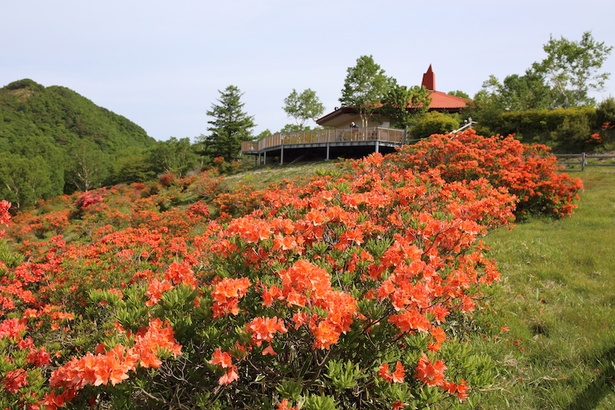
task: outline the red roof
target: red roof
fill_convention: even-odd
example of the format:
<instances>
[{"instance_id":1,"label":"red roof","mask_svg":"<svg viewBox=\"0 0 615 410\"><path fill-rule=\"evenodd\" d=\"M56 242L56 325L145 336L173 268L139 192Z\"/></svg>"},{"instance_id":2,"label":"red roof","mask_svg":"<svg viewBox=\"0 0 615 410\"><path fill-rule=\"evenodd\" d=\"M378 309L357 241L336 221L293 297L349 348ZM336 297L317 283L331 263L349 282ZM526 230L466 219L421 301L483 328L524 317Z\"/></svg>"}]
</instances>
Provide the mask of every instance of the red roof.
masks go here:
<instances>
[{"instance_id":1,"label":"red roof","mask_svg":"<svg viewBox=\"0 0 615 410\"><path fill-rule=\"evenodd\" d=\"M450 95L442 92L436 91L435 83L435 74L432 69L432 65L430 64L427 70L423 75L421 87L425 87L430 92L429 96L431 100L429 108L431 110L459 110L465 108L471 100L464 98Z\"/></svg>"},{"instance_id":2,"label":"red roof","mask_svg":"<svg viewBox=\"0 0 615 410\"><path fill-rule=\"evenodd\" d=\"M428 95L431 100L429 108L431 110L459 110L465 108L471 100L466 98L456 96L437 91L433 91Z\"/></svg>"}]
</instances>

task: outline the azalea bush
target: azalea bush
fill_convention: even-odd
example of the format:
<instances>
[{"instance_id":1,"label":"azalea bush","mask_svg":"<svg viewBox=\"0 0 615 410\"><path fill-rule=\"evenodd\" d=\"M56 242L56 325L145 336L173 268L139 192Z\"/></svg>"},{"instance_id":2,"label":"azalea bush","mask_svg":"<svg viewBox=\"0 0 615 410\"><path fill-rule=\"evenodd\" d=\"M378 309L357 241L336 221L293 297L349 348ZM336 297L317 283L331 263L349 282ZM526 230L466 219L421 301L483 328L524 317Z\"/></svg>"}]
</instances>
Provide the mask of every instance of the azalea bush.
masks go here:
<instances>
[{"instance_id":1,"label":"azalea bush","mask_svg":"<svg viewBox=\"0 0 615 410\"><path fill-rule=\"evenodd\" d=\"M493 383L493 363L467 350L463 335L472 330L471 315L480 306L481 288L498 280L498 269L486 256L481 238L491 229L512 223L518 199L504 186L493 185L487 178L448 179L444 169L417 169L404 151L387 157L375 154L365 159L345 163L335 175L323 175L300 187L288 181L263 191L247 190L206 195L201 189L208 177L198 177L146 192L143 184L108 189L98 202L86 207L67 200L80 208L62 234L44 240L26 239L13 243L14 252L0 253L0 380L6 394L0 396L0 408L182 408L224 409L228 408L317 409L353 408L392 409L450 406L471 400L472 390ZM16 225L36 222L36 218L16 217L6 231L9 240L23 230ZM194 201L187 206L159 206L164 201ZM190 194L191 184L197 184L199 195Z\"/></svg>"},{"instance_id":2,"label":"azalea bush","mask_svg":"<svg viewBox=\"0 0 615 410\"><path fill-rule=\"evenodd\" d=\"M393 168L411 168L421 171L437 169L446 181L467 181L485 178L494 186L506 188L509 192L517 197L516 215L540 214L556 216L569 216L575 207L575 201L582 186L581 180L560 172L563 167L557 164L557 158L552 154L549 147L539 144L525 145L511 136L493 136L486 139L470 129L453 135L434 135L414 145L407 145L400 149L399 156L390 157Z\"/></svg>"}]
</instances>

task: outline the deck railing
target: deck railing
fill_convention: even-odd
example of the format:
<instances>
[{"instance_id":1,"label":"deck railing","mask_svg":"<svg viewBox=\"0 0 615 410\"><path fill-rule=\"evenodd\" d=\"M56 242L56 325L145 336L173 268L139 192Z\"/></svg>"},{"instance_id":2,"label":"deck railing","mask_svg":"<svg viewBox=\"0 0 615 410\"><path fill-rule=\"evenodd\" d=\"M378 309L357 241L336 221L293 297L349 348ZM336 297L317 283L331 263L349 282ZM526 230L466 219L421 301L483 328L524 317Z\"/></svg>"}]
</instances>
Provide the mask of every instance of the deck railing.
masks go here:
<instances>
[{"instance_id":1,"label":"deck railing","mask_svg":"<svg viewBox=\"0 0 615 410\"><path fill-rule=\"evenodd\" d=\"M250 142L243 142L241 148L242 153L247 154L253 153L254 154L284 146L294 146L311 145L333 143L378 141L387 143L400 144L404 142L405 134L405 130L377 127L370 127L366 128L324 129L285 133L278 133L265 137L258 141Z\"/></svg>"}]
</instances>

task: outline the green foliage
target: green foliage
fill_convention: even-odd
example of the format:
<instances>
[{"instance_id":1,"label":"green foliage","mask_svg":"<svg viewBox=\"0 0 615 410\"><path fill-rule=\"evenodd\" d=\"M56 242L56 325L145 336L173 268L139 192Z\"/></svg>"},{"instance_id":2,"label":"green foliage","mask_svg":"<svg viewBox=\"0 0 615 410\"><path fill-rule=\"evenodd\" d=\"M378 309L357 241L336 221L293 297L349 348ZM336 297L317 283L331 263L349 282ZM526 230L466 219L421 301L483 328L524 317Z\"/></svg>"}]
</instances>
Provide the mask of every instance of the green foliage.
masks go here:
<instances>
[{"instance_id":1,"label":"green foliage","mask_svg":"<svg viewBox=\"0 0 615 410\"><path fill-rule=\"evenodd\" d=\"M555 39L551 36L549 42L542 47L547 55L542 61L533 63L523 75L513 74L506 77L501 81L493 76L483 83L483 87L475 96L472 106L465 110L463 115L472 118L478 122L476 128L479 133L492 135L516 132L526 141L545 143L560 152L595 149L599 139L590 139L590 135L600 130L605 121L595 124L594 118L583 119L570 111L566 111L564 116L559 109L595 106L595 100L589 96L589 91L602 89L610 74L600 72L602 66L612 49L603 42L595 41L590 32L585 32L580 41L571 41L564 38ZM535 116L538 111L544 118L536 122L528 118L518 118ZM555 114L541 114L548 109L556 110ZM516 124L510 124L511 118Z\"/></svg>"},{"instance_id":2,"label":"green foliage","mask_svg":"<svg viewBox=\"0 0 615 410\"><path fill-rule=\"evenodd\" d=\"M50 178L51 172L49 166L42 157L36 157L30 158L19 156L14 154L6 153L0 159L0 181L2 181L0 188L0 197L13 203L14 207L18 210L26 206L32 205L40 198L48 198L56 192L53 192Z\"/></svg>"},{"instance_id":3,"label":"green foliage","mask_svg":"<svg viewBox=\"0 0 615 410\"><path fill-rule=\"evenodd\" d=\"M470 99L470 95L465 92L461 90L455 90L447 93L447 94L463 98Z\"/></svg>"},{"instance_id":4,"label":"green foliage","mask_svg":"<svg viewBox=\"0 0 615 410\"><path fill-rule=\"evenodd\" d=\"M544 75L548 84L553 91L556 106L562 107L591 106L595 105L595 100L588 95L590 90L601 90L609 77L610 73L600 73L599 71L612 50L613 46L608 46L603 42L597 42L589 32L584 32L580 41L571 41L563 37L555 39L551 35L549 41L542 47L548 56L539 63L534 63L532 69L536 72Z\"/></svg>"},{"instance_id":5,"label":"green foliage","mask_svg":"<svg viewBox=\"0 0 615 410\"><path fill-rule=\"evenodd\" d=\"M428 111L431 100L427 89L423 87L408 87L395 84L388 91L383 101L382 112L391 119L392 126L402 129L409 126Z\"/></svg>"},{"instance_id":6,"label":"green foliage","mask_svg":"<svg viewBox=\"0 0 615 410\"><path fill-rule=\"evenodd\" d=\"M339 408L337 406L334 398L329 396L321 395L310 395L305 401L302 409L309 410L338 410Z\"/></svg>"},{"instance_id":7,"label":"green foliage","mask_svg":"<svg viewBox=\"0 0 615 410\"><path fill-rule=\"evenodd\" d=\"M155 178L156 174L153 169L153 166L148 155L136 153L130 155L119 157L113 164L112 173L107 181L111 184L127 183L140 182L145 182L150 181Z\"/></svg>"},{"instance_id":8,"label":"green foliage","mask_svg":"<svg viewBox=\"0 0 615 410\"><path fill-rule=\"evenodd\" d=\"M379 104L384 100L386 95L393 83L392 79L385 75L385 71L376 63L371 55L369 56L362 56L357 59L356 65L347 69L347 73L339 102L345 107L353 107L357 109L362 120L361 127L366 127L372 114L379 108Z\"/></svg>"},{"instance_id":9,"label":"green foliage","mask_svg":"<svg viewBox=\"0 0 615 410\"><path fill-rule=\"evenodd\" d=\"M200 164L199 157L194 148L191 144L189 138L185 138L179 139L172 137L165 141L159 141L149 149L149 161L154 172L159 174L170 173L181 177L186 175L191 171L198 169Z\"/></svg>"},{"instance_id":10,"label":"green foliage","mask_svg":"<svg viewBox=\"0 0 615 410\"><path fill-rule=\"evenodd\" d=\"M349 360L345 362L342 362L338 360L332 360L327 363L327 371L325 375L330 381L333 389L340 392L346 389L351 389L355 387L360 379L366 377L365 372L361 370L360 366Z\"/></svg>"},{"instance_id":11,"label":"green foliage","mask_svg":"<svg viewBox=\"0 0 615 410\"><path fill-rule=\"evenodd\" d=\"M241 142L252 140L252 130L256 125L254 122L254 118L243 111L244 103L240 101L243 94L235 85L230 85L224 91L220 91L220 97L217 104L212 104L211 108L206 114L213 118L208 121L209 127L208 126L209 135L200 137L199 141L203 146L202 154L212 157L222 157L226 162L230 162L238 158L241 146Z\"/></svg>"},{"instance_id":12,"label":"green foliage","mask_svg":"<svg viewBox=\"0 0 615 410\"><path fill-rule=\"evenodd\" d=\"M86 140L82 140L73 145L68 148L68 155L72 160L66 172L66 179L69 192L76 190L84 192L93 189L101 187L110 174L111 164L110 156L102 151L95 143Z\"/></svg>"},{"instance_id":13,"label":"green foliage","mask_svg":"<svg viewBox=\"0 0 615 410\"><path fill-rule=\"evenodd\" d=\"M294 118L299 130L302 130L308 120L315 120L323 114L324 110L324 106L313 90L307 89L299 93L294 88L291 93L284 101L284 110L288 116Z\"/></svg>"},{"instance_id":14,"label":"green foliage","mask_svg":"<svg viewBox=\"0 0 615 410\"><path fill-rule=\"evenodd\" d=\"M549 110L533 110L514 112L506 112L501 115L499 125L493 125L496 133L503 135L514 134L525 142L530 143L542 143L551 147L557 152L578 152L590 149L586 141L596 123L596 110L589 107L576 108Z\"/></svg>"},{"instance_id":15,"label":"green foliage","mask_svg":"<svg viewBox=\"0 0 615 410\"><path fill-rule=\"evenodd\" d=\"M479 98L482 103L500 111L541 109L554 108L554 99L550 88L545 81L544 76L530 70L523 75L512 74L508 76L501 82L493 75L483 83L483 90L486 94Z\"/></svg>"},{"instance_id":16,"label":"green foliage","mask_svg":"<svg viewBox=\"0 0 615 410\"><path fill-rule=\"evenodd\" d=\"M41 183L22 189L18 195L14 190L17 182L10 188L0 183L0 197L11 198L22 206L30 206L36 199L45 198L75 189L89 189L99 186L109 174L111 163L125 155L129 155L136 150L151 146L155 141L144 130L124 117L98 106L70 89L59 86L45 87L29 79L12 82L0 90L0 155L3 159L5 176L11 166L6 164L7 157L24 165L27 174L32 167L27 162L36 162ZM83 176L84 166L91 170L89 178ZM29 178L13 176L14 180Z\"/></svg>"},{"instance_id":17,"label":"green foliage","mask_svg":"<svg viewBox=\"0 0 615 410\"><path fill-rule=\"evenodd\" d=\"M596 126L601 126L606 123L615 124L615 98L610 97L600 102L596 110Z\"/></svg>"},{"instance_id":18,"label":"green foliage","mask_svg":"<svg viewBox=\"0 0 615 410\"><path fill-rule=\"evenodd\" d=\"M549 41L542 47L547 55L541 62L535 62L523 75L513 74L508 76L501 82L493 75L483 83L482 93L474 98L481 100L481 105L487 105L499 111L510 110L514 111L553 108L563 108L595 105L595 100L589 96L589 90L601 90L611 74L599 72L601 68L613 48L601 42L594 40L590 32L585 32L579 42L571 41L562 37L558 40L551 36Z\"/></svg>"},{"instance_id":19,"label":"green foliage","mask_svg":"<svg viewBox=\"0 0 615 410\"><path fill-rule=\"evenodd\" d=\"M433 111L427 113L422 117L416 121L411 129L411 134L413 139L422 139L434 134L445 134L459 128L459 121L455 115L447 114Z\"/></svg>"}]
</instances>

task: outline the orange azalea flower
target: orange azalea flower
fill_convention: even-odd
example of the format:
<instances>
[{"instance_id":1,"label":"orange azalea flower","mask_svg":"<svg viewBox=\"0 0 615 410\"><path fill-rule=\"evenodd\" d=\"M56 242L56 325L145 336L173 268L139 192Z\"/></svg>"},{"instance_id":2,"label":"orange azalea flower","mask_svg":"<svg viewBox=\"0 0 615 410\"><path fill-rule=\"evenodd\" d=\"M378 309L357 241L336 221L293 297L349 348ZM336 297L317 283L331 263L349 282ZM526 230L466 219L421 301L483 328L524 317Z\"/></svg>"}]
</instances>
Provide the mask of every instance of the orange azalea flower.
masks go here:
<instances>
[{"instance_id":1,"label":"orange azalea flower","mask_svg":"<svg viewBox=\"0 0 615 410\"><path fill-rule=\"evenodd\" d=\"M276 356L277 354L274 350L271 344L269 344L264 350L263 348L262 355L269 355Z\"/></svg>"},{"instance_id":2,"label":"orange azalea flower","mask_svg":"<svg viewBox=\"0 0 615 410\"><path fill-rule=\"evenodd\" d=\"M0 338L5 337L16 339L21 333L27 329L26 324L26 319L6 319L0 323Z\"/></svg>"},{"instance_id":3,"label":"orange azalea flower","mask_svg":"<svg viewBox=\"0 0 615 410\"><path fill-rule=\"evenodd\" d=\"M273 229L269 222L264 220L251 217L243 217L234 219L230 222L226 232L230 235L237 235L239 238L247 243L256 243L261 240L266 240L271 236Z\"/></svg>"},{"instance_id":4,"label":"orange azalea flower","mask_svg":"<svg viewBox=\"0 0 615 410\"><path fill-rule=\"evenodd\" d=\"M274 238L272 251L276 251L280 250L284 251L289 250L294 250L298 248L298 245L295 237L291 235L284 236L278 233Z\"/></svg>"},{"instance_id":5,"label":"orange azalea flower","mask_svg":"<svg viewBox=\"0 0 615 410\"><path fill-rule=\"evenodd\" d=\"M264 342L270 342L276 332L284 333L288 332L284 325L283 320L276 317L268 318L257 317L247 324L246 323L246 328L251 337L253 345L260 346Z\"/></svg>"},{"instance_id":6,"label":"orange azalea flower","mask_svg":"<svg viewBox=\"0 0 615 410\"><path fill-rule=\"evenodd\" d=\"M392 377L391 372L390 372L388 363L383 363L380 367L378 373L379 376L383 379L388 382L392 382Z\"/></svg>"},{"instance_id":7,"label":"orange azalea flower","mask_svg":"<svg viewBox=\"0 0 615 410\"><path fill-rule=\"evenodd\" d=\"M290 405L288 399L284 399L283 401L279 403L277 409L275 410L298 410L298 408L296 407L290 407Z\"/></svg>"},{"instance_id":8,"label":"orange azalea flower","mask_svg":"<svg viewBox=\"0 0 615 410\"><path fill-rule=\"evenodd\" d=\"M5 376L2 380L2 384L5 390L11 393L16 394L20 388L28 385L27 376L26 370L22 369L16 369L14 370L9 370Z\"/></svg>"},{"instance_id":9,"label":"orange azalea flower","mask_svg":"<svg viewBox=\"0 0 615 410\"><path fill-rule=\"evenodd\" d=\"M158 303L162 297L163 293L173 288L172 284L166 280L161 281L156 278L152 278L148 284L148 288L145 294L149 299L145 304L148 306L152 306Z\"/></svg>"},{"instance_id":10,"label":"orange azalea flower","mask_svg":"<svg viewBox=\"0 0 615 410\"><path fill-rule=\"evenodd\" d=\"M467 399L468 395L468 387L465 383L465 379L464 381L462 378L461 383L457 384L451 382L446 384L444 387L450 394L455 394L460 401L463 401Z\"/></svg>"},{"instance_id":11,"label":"orange azalea flower","mask_svg":"<svg viewBox=\"0 0 615 410\"><path fill-rule=\"evenodd\" d=\"M296 312L291 319L295 325L294 327L295 329L296 330L304 324L309 320L309 314L306 312Z\"/></svg>"},{"instance_id":12,"label":"orange azalea flower","mask_svg":"<svg viewBox=\"0 0 615 410\"><path fill-rule=\"evenodd\" d=\"M283 300L282 290L273 284L270 288L263 287L263 291L261 296L263 300L263 306L268 307L272 305L274 300Z\"/></svg>"},{"instance_id":13,"label":"orange azalea flower","mask_svg":"<svg viewBox=\"0 0 615 410\"><path fill-rule=\"evenodd\" d=\"M405 333L413 330L417 330L425 333L429 331L430 325L430 321L426 317L415 310L406 311L399 314L391 315L388 320L391 323L397 326L400 331Z\"/></svg>"},{"instance_id":14,"label":"orange azalea flower","mask_svg":"<svg viewBox=\"0 0 615 410\"><path fill-rule=\"evenodd\" d=\"M225 278L213 285L213 289L211 294L214 301L212 308L213 312L215 318L229 314L237 315L239 311L238 303L240 298L246 294L251 284L248 278L233 279L231 278Z\"/></svg>"},{"instance_id":15,"label":"orange azalea flower","mask_svg":"<svg viewBox=\"0 0 615 410\"><path fill-rule=\"evenodd\" d=\"M435 326L430 329L431 336L432 335L436 341L429 344L428 349L431 351L436 351L440 350L441 346L441 345L446 339L446 335L444 331L441 327L437 327Z\"/></svg>"},{"instance_id":16,"label":"orange azalea flower","mask_svg":"<svg viewBox=\"0 0 615 410\"><path fill-rule=\"evenodd\" d=\"M31 349L26 359L28 363L30 363L35 366L40 367L48 365L51 361L51 356L46 350L44 346L39 349Z\"/></svg>"},{"instance_id":17,"label":"orange azalea flower","mask_svg":"<svg viewBox=\"0 0 615 410\"><path fill-rule=\"evenodd\" d=\"M209 363L213 365L217 365L223 368L228 368L232 366L232 357L228 352L224 352L219 348L215 350Z\"/></svg>"},{"instance_id":18,"label":"orange azalea flower","mask_svg":"<svg viewBox=\"0 0 615 410\"><path fill-rule=\"evenodd\" d=\"M388 363L384 363L379 367L378 375L386 381L396 383L403 383L405 375L405 370L401 362L399 360L396 364L395 371L391 374Z\"/></svg>"},{"instance_id":19,"label":"orange azalea flower","mask_svg":"<svg viewBox=\"0 0 615 410\"><path fill-rule=\"evenodd\" d=\"M183 283L187 285L192 289L195 289L197 285L196 279L190 265L185 262L179 263L174 261L168 268L165 274L165 279L176 285Z\"/></svg>"},{"instance_id":20,"label":"orange azalea flower","mask_svg":"<svg viewBox=\"0 0 615 410\"><path fill-rule=\"evenodd\" d=\"M340 333L337 328L333 324L328 321L321 321L315 326L311 326L312 333L314 334L315 340L312 347L319 349L329 349L331 345L335 344L339 339Z\"/></svg>"},{"instance_id":21,"label":"orange azalea flower","mask_svg":"<svg viewBox=\"0 0 615 410\"><path fill-rule=\"evenodd\" d=\"M402 383L404 382L405 370L401 362L399 360L396 364L396 366L395 370L392 374L392 381L396 383Z\"/></svg>"},{"instance_id":22,"label":"orange azalea flower","mask_svg":"<svg viewBox=\"0 0 615 410\"><path fill-rule=\"evenodd\" d=\"M209 362L210 364L215 365L227 370L224 375L220 377L218 384L221 385L226 385L231 383L239 378L237 371L237 367L234 365L232 365L232 357L228 352L224 352L219 348L213 352L212 358Z\"/></svg>"},{"instance_id":23,"label":"orange azalea flower","mask_svg":"<svg viewBox=\"0 0 615 410\"><path fill-rule=\"evenodd\" d=\"M405 406L406 405L402 402L398 400L399 401L394 402L392 406L392 410L400 410L404 408Z\"/></svg>"},{"instance_id":24,"label":"orange azalea flower","mask_svg":"<svg viewBox=\"0 0 615 410\"><path fill-rule=\"evenodd\" d=\"M415 377L428 385L433 386L443 386L445 382L444 377L444 371L446 370L446 366L442 360L438 360L432 364L424 353L420 358L416 368Z\"/></svg>"},{"instance_id":25,"label":"orange azalea flower","mask_svg":"<svg viewBox=\"0 0 615 410\"><path fill-rule=\"evenodd\" d=\"M221 385L227 385L238 379L239 377L236 366L230 366L230 367L223 376L220 377L218 384Z\"/></svg>"},{"instance_id":26,"label":"orange azalea flower","mask_svg":"<svg viewBox=\"0 0 615 410\"><path fill-rule=\"evenodd\" d=\"M309 211L305 218L308 222L314 226L317 226L322 225L326 223L328 219L325 213L315 210Z\"/></svg>"}]
</instances>

